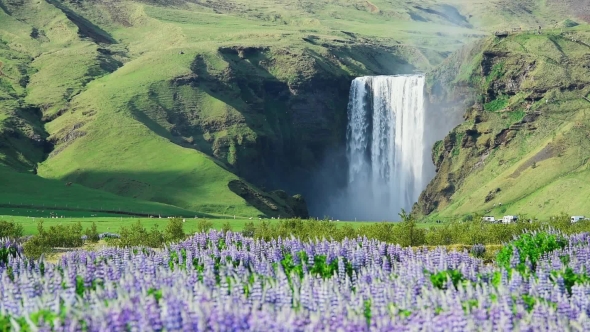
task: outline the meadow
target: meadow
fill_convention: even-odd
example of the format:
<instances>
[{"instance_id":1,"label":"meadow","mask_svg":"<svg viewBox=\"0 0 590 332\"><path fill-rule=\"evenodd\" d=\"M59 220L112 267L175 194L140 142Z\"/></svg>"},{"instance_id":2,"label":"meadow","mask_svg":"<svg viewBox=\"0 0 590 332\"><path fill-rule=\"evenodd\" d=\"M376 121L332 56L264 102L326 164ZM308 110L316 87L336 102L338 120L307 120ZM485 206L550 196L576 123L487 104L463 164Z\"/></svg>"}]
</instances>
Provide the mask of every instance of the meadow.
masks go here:
<instances>
[{"instance_id":1,"label":"meadow","mask_svg":"<svg viewBox=\"0 0 590 332\"><path fill-rule=\"evenodd\" d=\"M347 331L409 331L468 330L583 331L589 329L589 278L586 272L590 263L590 237L587 233L567 236L555 232L524 234L501 248L494 263L490 264L468 252L444 249L407 248L364 237L347 238L341 241L286 239L263 240L246 237L240 233L212 231L195 234L185 240L156 251L148 248L115 248L67 253L55 263L28 259L22 254L22 246L10 240L0 240L0 329L10 331L14 329L113 331L139 330L146 331L258 331L263 330L284 331L330 330Z\"/></svg>"}]
</instances>

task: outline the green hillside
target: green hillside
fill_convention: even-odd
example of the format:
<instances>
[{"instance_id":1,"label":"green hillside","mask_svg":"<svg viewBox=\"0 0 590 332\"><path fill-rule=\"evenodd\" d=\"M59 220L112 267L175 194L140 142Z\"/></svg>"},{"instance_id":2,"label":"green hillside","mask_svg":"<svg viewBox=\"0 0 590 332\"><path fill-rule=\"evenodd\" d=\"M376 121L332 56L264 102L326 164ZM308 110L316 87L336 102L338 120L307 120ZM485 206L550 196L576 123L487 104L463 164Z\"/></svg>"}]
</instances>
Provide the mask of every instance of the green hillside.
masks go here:
<instances>
[{"instance_id":1,"label":"green hillside","mask_svg":"<svg viewBox=\"0 0 590 332\"><path fill-rule=\"evenodd\" d=\"M66 214L70 216L88 216L92 214L103 215L132 215L195 216L194 212L182 209L177 207L155 202L148 202L119 196L109 193L88 188L75 184L67 186L60 181L45 179L30 174L13 171L4 166L0 166L0 177L2 181L2 190L0 194L0 215L7 214L33 216L48 216L51 211L60 211L60 215Z\"/></svg>"},{"instance_id":2,"label":"green hillside","mask_svg":"<svg viewBox=\"0 0 590 332\"><path fill-rule=\"evenodd\" d=\"M345 134L349 81L357 75L406 73L432 69L460 47L498 29L555 25L567 18L577 21L587 10L554 1L528 1L517 3L499 0L476 4L468 0L427 1L338 0L322 1L258 0L248 1L154 0L132 1L89 0L0 0L0 162L15 172L35 173L40 178L73 183L95 190L137 200L163 203L192 211L232 215L307 215L302 198L269 191L286 186L295 187L306 181L326 156L341 145ZM13 195L28 195L17 187ZM3 176L18 176L6 171Z\"/></svg>"},{"instance_id":3,"label":"green hillside","mask_svg":"<svg viewBox=\"0 0 590 332\"><path fill-rule=\"evenodd\" d=\"M464 109L466 121L435 146L432 153L439 173L423 194L415 210L422 214L431 214L432 219L475 213L484 213L499 216L506 214L525 214L531 217L553 215L563 212L578 215L590 215L590 207L587 203L590 196L590 102L590 28L586 25L575 27L545 31L541 34L521 33L511 35L506 38L489 38L453 63L443 66L434 73L432 86L440 85L455 76L455 86L473 85L470 108ZM458 76L449 74L456 71L456 64L462 62Z\"/></svg>"}]
</instances>

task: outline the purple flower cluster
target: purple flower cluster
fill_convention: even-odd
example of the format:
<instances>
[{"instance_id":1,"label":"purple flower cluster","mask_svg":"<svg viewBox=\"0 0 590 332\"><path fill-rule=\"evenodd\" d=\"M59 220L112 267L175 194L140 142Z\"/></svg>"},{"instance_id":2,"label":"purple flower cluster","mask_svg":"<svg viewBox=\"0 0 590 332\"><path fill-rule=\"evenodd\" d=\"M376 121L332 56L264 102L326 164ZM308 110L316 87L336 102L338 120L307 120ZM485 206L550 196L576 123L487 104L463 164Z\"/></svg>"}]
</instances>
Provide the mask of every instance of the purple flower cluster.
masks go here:
<instances>
[{"instance_id":1,"label":"purple flower cluster","mask_svg":"<svg viewBox=\"0 0 590 332\"><path fill-rule=\"evenodd\" d=\"M57 330L118 331L475 331L539 331L590 331L590 285L581 279L577 282L563 272L570 265L579 276L585 274L590 264L590 237L586 234L571 236L567 247L542 257L533 273L525 274L505 270L462 252L448 251L442 247L434 250L405 248L365 238L347 239L339 242L323 240L308 242L295 239L255 240L237 233L212 231L197 234L185 241L160 250L141 248L109 248L96 252L77 251L64 255L57 264L29 260L21 256L8 259L8 263L0 266L0 323L35 325L40 331ZM456 283L450 276L442 287L435 287L431 276L446 271L453 271L462 278Z\"/></svg>"}]
</instances>

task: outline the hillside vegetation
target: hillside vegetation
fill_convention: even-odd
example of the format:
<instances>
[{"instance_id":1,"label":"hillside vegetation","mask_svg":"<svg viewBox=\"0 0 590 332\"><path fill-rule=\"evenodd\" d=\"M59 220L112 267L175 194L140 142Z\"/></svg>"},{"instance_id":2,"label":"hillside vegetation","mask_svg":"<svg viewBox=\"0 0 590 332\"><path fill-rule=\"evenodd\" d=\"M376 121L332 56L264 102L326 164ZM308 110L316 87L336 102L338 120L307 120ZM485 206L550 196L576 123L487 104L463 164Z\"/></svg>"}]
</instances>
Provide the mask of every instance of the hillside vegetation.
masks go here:
<instances>
[{"instance_id":1,"label":"hillside vegetation","mask_svg":"<svg viewBox=\"0 0 590 332\"><path fill-rule=\"evenodd\" d=\"M433 158L438 170L437 176L421 197L415 212L441 218L468 214L476 212L500 216L506 214L525 214L531 217L552 215L564 212L574 215L590 214L587 203L590 193L590 116L590 30L586 24L571 28L562 28L545 31L541 34L527 33L512 34L506 38L490 38L456 56L455 60L437 70L431 83L431 90L437 98L448 99L453 93L445 94L445 89L440 85L453 80L454 87L471 86L475 88L463 95L472 105L463 111L465 122L433 147Z\"/></svg>"},{"instance_id":2,"label":"hillside vegetation","mask_svg":"<svg viewBox=\"0 0 590 332\"><path fill-rule=\"evenodd\" d=\"M265 188L304 187L304 182L330 151L342 146L346 124L346 105L350 80L357 75L406 73L431 69L465 43L484 36L487 31L518 26L549 25L584 12L557 1L536 1L514 2L498 0L477 4L464 0L401 2L376 0L286 1L255 0L251 1L152 0L136 1L88 0L0 0L0 162L14 172L31 172L43 178L75 183L81 186L145 202L159 202L187 210L232 215L306 215L305 202L300 196L292 197L284 192L264 192ZM70 197L41 184L52 198L68 205ZM6 194L6 201L27 193L18 187ZM29 200L38 205L46 199L33 193Z\"/></svg>"}]
</instances>

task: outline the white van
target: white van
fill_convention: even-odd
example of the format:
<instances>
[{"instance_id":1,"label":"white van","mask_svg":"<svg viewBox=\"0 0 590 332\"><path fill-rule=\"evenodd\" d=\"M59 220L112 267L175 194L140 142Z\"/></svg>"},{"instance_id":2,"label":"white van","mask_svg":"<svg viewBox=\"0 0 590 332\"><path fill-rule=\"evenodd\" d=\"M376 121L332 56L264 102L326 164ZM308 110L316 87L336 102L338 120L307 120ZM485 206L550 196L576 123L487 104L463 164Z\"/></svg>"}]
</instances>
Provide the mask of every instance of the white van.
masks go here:
<instances>
[{"instance_id":1,"label":"white van","mask_svg":"<svg viewBox=\"0 0 590 332\"><path fill-rule=\"evenodd\" d=\"M514 222L516 222L518 220L518 216L514 216L510 215L508 216L504 216L502 219L502 223L508 224Z\"/></svg>"},{"instance_id":2,"label":"white van","mask_svg":"<svg viewBox=\"0 0 590 332\"><path fill-rule=\"evenodd\" d=\"M496 221L495 217L491 216L485 216L481 219L484 221L489 222L496 222Z\"/></svg>"},{"instance_id":3,"label":"white van","mask_svg":"<svg viewBox=\"0 0 590 332\"><path fill-rule=\"evenodd\" d=\"M585 220L586 218L583 216L572 216L571 219L571 223L575 223L581 220Z\"/></svg>"}]
</instances>

